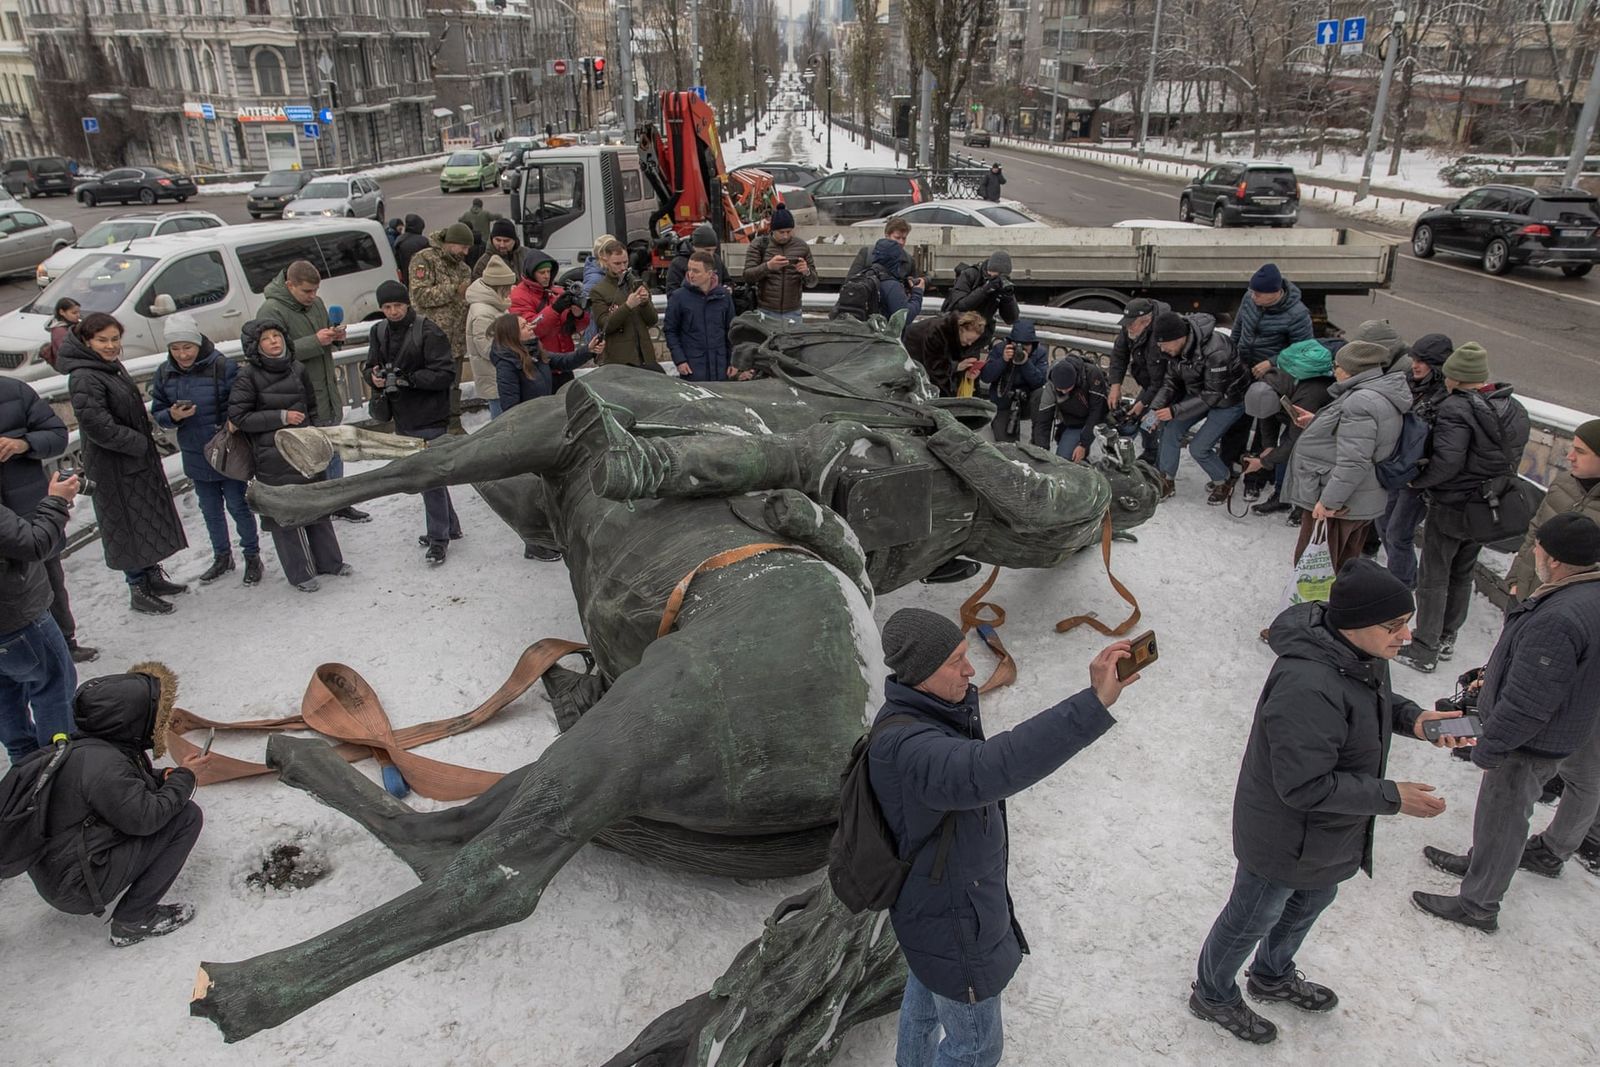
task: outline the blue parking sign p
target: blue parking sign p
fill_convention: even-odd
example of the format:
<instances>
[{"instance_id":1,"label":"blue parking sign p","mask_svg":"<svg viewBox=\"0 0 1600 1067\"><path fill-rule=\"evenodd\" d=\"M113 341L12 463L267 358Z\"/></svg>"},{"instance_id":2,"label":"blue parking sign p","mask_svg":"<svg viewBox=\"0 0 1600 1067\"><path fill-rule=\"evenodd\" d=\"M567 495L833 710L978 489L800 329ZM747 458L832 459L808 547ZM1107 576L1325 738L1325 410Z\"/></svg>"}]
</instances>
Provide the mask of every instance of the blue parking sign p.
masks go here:
<instances>
[{"instance_id":1,"label":"blue parking sign p","mask_svg":"<svg viewBox=\"0 0 1600 1067\"><path fill-rule=\"evenodd\" d=\"M86 133L98 133L100 129L98 119L94 117L82 117L82 129Z\"/></svg>"},{"instance_id":2,"label":"blue parking sign p","mask_svg":"<svg viewBox=\"0 0 1600 1067\"><path fill-rule=\"evenodd\" d=\"M1367 19L1363 17L1344 18L1342 39L1343 43L1358 43L1365 41Z\"/></svg>"}]
</instances>

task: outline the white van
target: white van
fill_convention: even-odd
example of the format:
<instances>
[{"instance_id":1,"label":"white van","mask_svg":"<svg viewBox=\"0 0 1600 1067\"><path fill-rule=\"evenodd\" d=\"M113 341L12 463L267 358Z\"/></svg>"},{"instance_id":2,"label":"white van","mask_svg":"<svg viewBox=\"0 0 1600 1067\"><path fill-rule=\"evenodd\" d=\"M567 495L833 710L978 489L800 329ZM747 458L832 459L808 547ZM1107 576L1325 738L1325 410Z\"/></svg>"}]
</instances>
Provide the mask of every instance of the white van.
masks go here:
<instances>
[{"instance_id":1,"label":"white van","mask_svg":"<svg viewBox=\"0 0 1600 1067\"><path fill-rule=\"evenodd\" d=\"M651 217L661 209L653 187L644 177L636 146L593 145L564 147L528 153L510 193L510 218L519 226L525 248L548 252L565 270L589 259L594 242L603 234L614 234L637 253L648 255Z\"/></svg>"},{"instance_id":2,"label":"white van","mask_svg":"<svg viewBox=\"0 0 1600 1067\"><path fill-rule=\"evenodd\" d=\"M79 302L84 312L104 311L113 314L124 326L124 357L153 354L163 350L161 317L179 310L189 313L214 343L238 339L243 323L252 318L263 302L262 291L289 263L304 258L316 266L324 278L319 294L329 307L341 306L347 323L378 317L375 289L384 281L397 279L397 266L381 224L371 220L331 219L231 225L200 231L139 239L83 257L23 308L0 317L0 369L28 379L53 373L37 354L48 340L46 328L57 300L67 296Z\"/></svg>"}]
</instances>

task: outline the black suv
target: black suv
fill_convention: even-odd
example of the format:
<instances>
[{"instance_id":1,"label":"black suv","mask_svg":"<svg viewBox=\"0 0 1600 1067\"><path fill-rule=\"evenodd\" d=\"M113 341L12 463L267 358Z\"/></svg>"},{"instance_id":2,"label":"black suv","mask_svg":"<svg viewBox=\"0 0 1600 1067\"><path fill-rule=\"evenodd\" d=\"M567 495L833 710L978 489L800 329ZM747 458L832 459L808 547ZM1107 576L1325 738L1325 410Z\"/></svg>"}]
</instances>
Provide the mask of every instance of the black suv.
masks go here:
<instances>
[{"instance_id":1,"label":"black suv","mask_svg":"<svg viewBox=\"0 0 1600 1067\"><path fill-rule=\"evenodd\" d=\"M264 215L282 216L285 206L301 189L318 175L314 169L281 169L267 172L247 194L247 209L252 219L259 219Z\"/></svg>"},{"instance_id":2,"label":"black suv","mask_svg":"<svg viewBox=\"0 0 1600 1067\"><path fill-rule=\"evenodd\" d=\"M1453 204L1428 210L1419 217L1412 234L1412 252L1423 259L1437 252L1479 259L1485 272L1504 275L1513 265L1558 266L1567 277L1583 277L1600 261L1600 201L1592 194L1576 188L1537 190L1524 187L1495 185L1474 189Z\"/></svg>"},{"instance_id":3,"label":"black suv","mask_svg":"<svg viewBox=\"0 0 1600 1067\"><path fill-rule=\"evenodd\" d=\"M832 174L809 184L806 188L811 194L819 211L819 221L828 224L850 224L867 219L884 218L905 207L931 199L931 194L924 180L912 172L889 169L858 169Z\"/></svg>"},{"instance_id":4,"label":"black suv","mask_svg":"<svg viewBox=\"0 0 1600 1067\"><path fill-rule=\"evenodd\" d=\"M1180 194L1178 218L1185 222L1208 220L1213 227L1256 224L1284 227L1293 226L1298 219L1299 197L1298 180L1292 168L1283 164L1255 162L1230 162L1215 166L1197 176Z\"/></svg>"},{"instance_id":5,"label":"black suv","mask_svg":"<svg viewBox=\"0 0 1600 1067\"><path fill-rule=\"evenodd\" d=\"M29 197L58 194L70 195L74 187L69 162L63 157L34 157L9 160L4 164L3 183L5 190L14 196L24 194Z\"/></svg>"}]
</instances>

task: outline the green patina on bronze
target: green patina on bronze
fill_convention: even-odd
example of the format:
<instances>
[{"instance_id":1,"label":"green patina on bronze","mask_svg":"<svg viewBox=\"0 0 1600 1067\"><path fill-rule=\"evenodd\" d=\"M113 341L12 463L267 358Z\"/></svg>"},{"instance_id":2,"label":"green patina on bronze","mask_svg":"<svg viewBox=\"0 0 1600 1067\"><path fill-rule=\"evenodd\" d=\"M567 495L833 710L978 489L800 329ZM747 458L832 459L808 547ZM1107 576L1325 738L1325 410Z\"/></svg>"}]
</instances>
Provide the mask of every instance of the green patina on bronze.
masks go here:
<instances>
[{"instance_id":1,"label":"green patina on bronze","mask_svg":"<svg viewBox=\"0 0 1600 1067\"><path fill-rule=\"evenodd\" d=\"M890 330L846 320L790 330L741 318L735 325L736 363L759 374L754 381L702 386L628 367L602 368L555 397L522 404L474 435L443 440L374 471L305 486L252 488L261 513L291 524L386 494L470 482L524 539L563 548L595 668L589 675L557 667L544 677L562 733L540 756L464 807L416 813L340 760L323 742L273 736L267 758L284 779L359 821L413 868L423 883L389 902L309 940L240 963L208 964L192 1012L213 1019L230 1042L275 1025L379 970L460 936L526 918L563 864L590 841L672 868L743 878L794 877L822 865L836 807L839 771L877 700L883 670L870 597L920 578L959 554L1004 567L1050 567L1098 538L1108 506L1117 528L1135 526L1154 512L1158 478L1131 460L1076 466L1031 446L993 445L973 433L991 417L983 402L940 401ZM823 886L782 911L711 992L661 1019L612 1064L703 1064L717 1046L724 1062L748 1062L826 1063L847 1026L894 1008L905 974L883 916L850 916ZM669 592L687 573L718 552L778 541L813 552L771 552L696 576L670 633L656 637ZM387 454L385 438L337 439L348 455ZM511 636L508 656L534 635Z\"/></svg>"}]
</instances>

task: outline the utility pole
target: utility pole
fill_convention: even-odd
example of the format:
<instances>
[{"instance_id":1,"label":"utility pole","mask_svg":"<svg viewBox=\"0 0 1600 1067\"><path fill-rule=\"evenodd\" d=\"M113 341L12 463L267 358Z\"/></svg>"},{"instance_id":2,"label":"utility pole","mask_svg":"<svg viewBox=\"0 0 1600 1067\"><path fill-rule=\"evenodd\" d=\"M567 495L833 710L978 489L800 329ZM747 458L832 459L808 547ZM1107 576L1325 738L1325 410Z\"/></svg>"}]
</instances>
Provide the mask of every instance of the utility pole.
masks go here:
<instances>
[{"instance_id":1,"label":"utility pole","mask_svg":"<svg viewBox=\"0 0 1600 1067\"><path fill-rule=\"evenodd\" d=\"M1600 53L1596 54L1592 75L1587 89L1583 106L1574 136L1574 140L1564 177L1563 186L1576 187L1600 109Z\"/></svg>"},{"instance_id":2,"label":"utility pole","mask_svg":"<svg viewBox=\"0 0 1600 1067\"><path fill-rule=\"evenodd\" d=\"M927 169L933 166L932 146L932 95L935 79L925 66L921 73L919 107L920 111L919 134L919 164Z\"/></svg>"},{"instance_id":3,"label":"utility pole","mask_svg":"<svg viewBox=\"0 0 1600 1067\"><path fill-rule=\"evenodd\" d=\"M1354 199L1357 203L1369 196L1374 160L1386 114L1388 97L1406 15L1403 9L1396 7L1392 11L1390 32L1387 39L1383 66L1372 118L1360 182Z\"/></svg>"},{"instance_id":4,"label":"utility pole","mask_svg":"<svg viewBox=\"0 0 1600 1067\"><path fill-rule=\"evenodd\" d=\"M700 25L700 5L699 0L690 0L691 7L690 28L690 37L692 84L696 86L702 86L701 74L700 37L699 33Z\"/></svg>"},{"instance_id":5,"label":"utility pole","mask_svg":"<svg viewBox=\"0 0 1600 1067\"><path fill-rule=\"evenodd\" d=\"M1054 75L1051 88L1052 98L1050 131L1047 140L1057 140L1057 125L1060 93L1061 67L1064 34L1062 28L1063 16L1058 15L1056 31L1057 35L1057 41L1054 64Z\"/></svg>"},{"instance_id":6,"label":"utility pole","mask_svg":"<svg viewBox=\"0 0 1600 1067\"><path fill-rule=\"evenodd\" d=\"M632 136L635 126L635 106L632 65L631 16L631 0L621 0L618 4L618 40L617 57L619 69L619 84L623 107L622 111L624 128L628 136Z\"/></svg>"},{"instance_id":7,"label":"utility pole","mask_svg":"<svg viewBox=\"0 0 1600 1067\"><path fill-rule=\"evenodd\" d=\"M1139 161L1145 160L1150 115L1155 82L1158 48L1163 6L1163 0L1156 0L1149 59L1142 103L1137 157Z\"/></svg>"}]
</instances>

